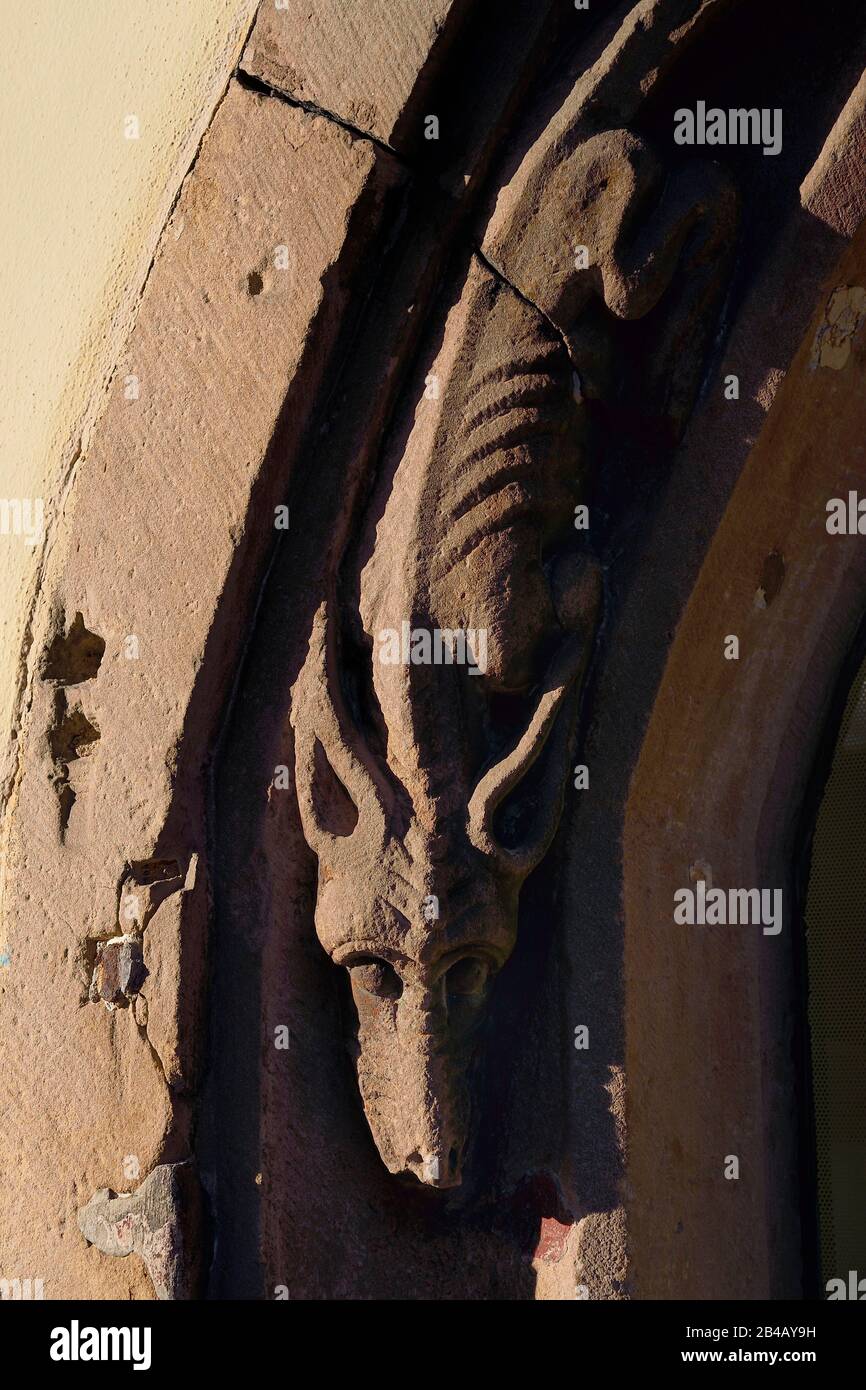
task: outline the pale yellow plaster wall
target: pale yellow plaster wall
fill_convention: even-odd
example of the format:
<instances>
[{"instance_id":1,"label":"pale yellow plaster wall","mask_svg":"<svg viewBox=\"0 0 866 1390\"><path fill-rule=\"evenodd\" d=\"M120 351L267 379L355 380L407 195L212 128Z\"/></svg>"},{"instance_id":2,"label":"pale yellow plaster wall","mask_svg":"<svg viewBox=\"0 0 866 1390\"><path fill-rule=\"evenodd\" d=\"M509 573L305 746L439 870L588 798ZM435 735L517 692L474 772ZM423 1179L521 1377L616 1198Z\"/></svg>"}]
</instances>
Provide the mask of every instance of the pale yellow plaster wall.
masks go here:
<instances>
[{"instance_id":1,"label":"pale yellow plaster wall","mask_svg":"<svg viewBox=\"0 0 866 1390\"><path fill-rule=\"evenodd\" d=\"M16 702L23 675L21 655L29 613L56 517L63 505L76 461L101 406L108 378L128 329L164 219L239 55L257 0L29 0L3 11L0 69L0 192L3 208L0 253L0 758L0 786L11 767ZM38 537L38 498L44 499L45 540L31 545L24 530ZM138 118L139 139L127 139L128 117Z\"/></svg>"}]
</instances>

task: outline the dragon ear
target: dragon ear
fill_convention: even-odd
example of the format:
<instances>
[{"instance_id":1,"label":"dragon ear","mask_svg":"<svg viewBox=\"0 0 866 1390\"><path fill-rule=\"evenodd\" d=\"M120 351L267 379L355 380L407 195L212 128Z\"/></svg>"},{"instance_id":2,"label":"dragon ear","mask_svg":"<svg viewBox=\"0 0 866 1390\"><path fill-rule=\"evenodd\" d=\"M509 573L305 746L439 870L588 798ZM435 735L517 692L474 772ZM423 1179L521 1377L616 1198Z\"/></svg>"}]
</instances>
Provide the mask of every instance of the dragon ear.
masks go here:
<instances>
[{"instance_id":1,"label":"dragon ear","mask_svg":"<svg viewBox=\"0 0 866 1390\"><path fill-rule=\"evenodd\" d=\"M553 839L561 813L580 686L591 650L597 603L591 616L585 612L579 629L566 638L552 661L527 728L510 753L483 774L469 800L467 834L474 847L512 874L523 878L539 863ZM546 756L542 776L534 789L535 797L531 831L515 846L504 845L492 826L495 814L507 796L521 783L544 752Z\"/></svg>"},{"instance_id":2,"label":"dragon ear","mask_svg":"<svg viewBox=\"0 0 866 1390\"><path fill-rule=\"evenodd\" d=\"M349 840L359 835L377 852L385 846L393 793L348 714L339 683L335 633L329 615L329 603L324 601L315 615L307 657L293 692L291 722L295 735L296 780L301 819L307 841L318 855L331 865L343 857Z\"/></svg>"}]
</instances>

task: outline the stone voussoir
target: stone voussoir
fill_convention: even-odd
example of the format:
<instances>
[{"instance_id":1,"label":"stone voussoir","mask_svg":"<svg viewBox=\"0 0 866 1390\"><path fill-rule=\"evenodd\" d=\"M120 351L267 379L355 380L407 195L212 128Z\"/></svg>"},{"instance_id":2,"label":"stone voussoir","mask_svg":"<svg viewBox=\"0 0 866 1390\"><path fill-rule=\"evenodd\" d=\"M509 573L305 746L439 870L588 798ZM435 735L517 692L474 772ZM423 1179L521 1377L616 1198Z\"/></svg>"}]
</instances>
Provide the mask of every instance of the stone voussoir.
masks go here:
<instances>
[{"instance_id":1,"label":"stone voussoir","mask_svg":"<svg viewBox=\"0 0 866 1390\"><path fill-rule=\"evenodd\" d=\"M413 144L426 112L422 111L423 95L429 88L431 75L471 7L467 0L366 0L362 6L347 6L343 0L321 0L313 7L304 0L286 0L278 6L267 0L261 6L241 64L243 70L297 101L314 106L403 153Z\"/></svg>"}]
</instances>

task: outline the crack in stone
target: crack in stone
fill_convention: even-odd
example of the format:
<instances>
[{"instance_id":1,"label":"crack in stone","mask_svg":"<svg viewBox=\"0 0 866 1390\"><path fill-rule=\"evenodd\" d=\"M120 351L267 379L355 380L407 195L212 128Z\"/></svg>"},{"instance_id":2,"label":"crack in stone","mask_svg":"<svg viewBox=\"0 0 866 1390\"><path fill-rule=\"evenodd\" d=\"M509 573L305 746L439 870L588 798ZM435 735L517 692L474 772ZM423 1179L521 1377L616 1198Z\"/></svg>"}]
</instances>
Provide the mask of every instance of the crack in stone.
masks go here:
<instances>
[{"instance_id":1,"label":"crack in stone","mask_svg":"<svg viewBox=\"0 0 866 1390\"><path fill-rule=\"evenodd\" d=\"M354 139L359 139L369 143L392 158L402 167L418 177L418 172L391 146L374 135L314 103L292 96L239 66L236 71L235 77L239 84L246 89L281 101L312 116L321 117L345 131Z\"/></svg>"},{"instance_id":2,"label":"crack in stone","mask_svg":"<svg viewBox=\"0 0 866 1390\"><path fill-rule=\"evenodd\" d=\"M471 248L473 252L489 272L503 285L509 289L532 310L539 314L546 324L562 343L569 360L575 367L572 353L566 336L560 327L546 314L544 310L507 277L503 272L486 254L480 247L473 244Z\"/></svg>"}]
</instances>

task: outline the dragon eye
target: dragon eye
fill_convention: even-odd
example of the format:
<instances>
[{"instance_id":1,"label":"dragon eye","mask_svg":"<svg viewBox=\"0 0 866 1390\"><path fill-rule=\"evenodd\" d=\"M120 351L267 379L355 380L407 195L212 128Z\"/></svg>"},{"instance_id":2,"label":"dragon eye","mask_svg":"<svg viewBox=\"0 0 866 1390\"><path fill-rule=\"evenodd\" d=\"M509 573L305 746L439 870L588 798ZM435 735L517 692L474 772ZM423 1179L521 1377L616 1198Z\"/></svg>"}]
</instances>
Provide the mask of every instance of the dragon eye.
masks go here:
<instances>
[{"instance_id":1,"label":"dragon eye","mask_svg":"<svg viewBox=\"0 0 866 1390\"><path fill-rule=\"evenodd\" d=\"M449 995L464 996L480 995L485 989L489 976L489 967L483 959L475 957L464 957L451 966L446 975L446 987Z\"/></svg>"},{"instance_id":2,"label":"dragon eye","mask_svg":"<svg viewBox=\"0 0 866 1390\"><path fill-rule=\"evenodd\" d=\"M350 968L353 983L374 996L385 999L397 999L402 995L403 986L400 977L389 963L373 958L368 958L352 964Z\"/></svg>"}]
</instances>

